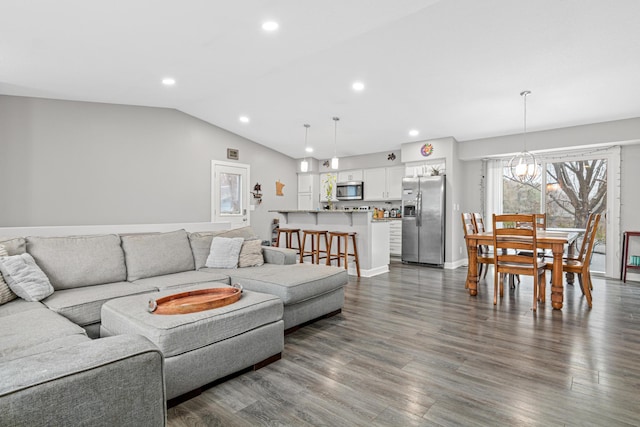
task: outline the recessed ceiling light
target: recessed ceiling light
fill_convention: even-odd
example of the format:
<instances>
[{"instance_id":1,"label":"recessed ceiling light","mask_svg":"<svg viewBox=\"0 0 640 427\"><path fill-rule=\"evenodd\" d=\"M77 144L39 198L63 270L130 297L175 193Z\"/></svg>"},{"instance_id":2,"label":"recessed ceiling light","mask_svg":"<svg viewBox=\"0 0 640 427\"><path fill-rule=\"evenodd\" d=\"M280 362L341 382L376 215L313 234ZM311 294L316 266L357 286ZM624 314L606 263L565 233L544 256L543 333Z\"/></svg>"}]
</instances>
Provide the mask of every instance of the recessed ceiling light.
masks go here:
<instances>
[{"instance_id":1,"label":"recessed ceiling light","mask_svg":"<svg viewBox=\"0 0 640 427\"><path fill-rule=\"evenodd\" d=\"M410 136L414 137L419 135L419 131L414 129L412 130L410 130L409 133Z\"/></svg>"},{"instance_id":2,"label":"recessed ceiling light","mask_svg":"<svg viewBox=\"0 0 640 427\"><path fill-rule=\"evenodd\" d=\"M310 153L314 151L312 147L306 147L305 150L308 153Z\"/></svg>"},{"instance_id":3,"label":"recessed ceiling light","mask_svg":"<svg viewBox=\"0 0 640 427\"><path fill-rule=\"evenodd\" d=\"M167 77L169 78L163 78L162 82L164 85L171 86L175 84L176 83L175 79Z\"/></svg>"},{"instance_id":4,"label":"recessed ceiling light","mask_svg":"<svg viewBox=\"0 0 640 427\"><path fill-rule=\"evenodd\" d=\"M352 86L353 90L357 91L361 91L364 90L365 86L364 83L357 81L358 82L354 82Z\"/></svg>"},{"instance_id":5,"label":"recessed ceiling light","mask_svg":"<svg viewBox=\"0 0 640 427\"><path fill-rule=\"evenodd\" d=\"M279 24L277 22L273 21L267 21L262 24L262 29L269 32L277 30L279 28Z\"/></svg>"},{"instance_id":6,"label":"recessed ceiling light","mask_svg":"<svg viewBox=\"0 0 640 427\"><path fill-rule=\"evenodd\" d=\"M240 116L239 119L240 122L245 123L249 123L250 120L249 117L245 116Z\"/></svg>"}]
</instances>

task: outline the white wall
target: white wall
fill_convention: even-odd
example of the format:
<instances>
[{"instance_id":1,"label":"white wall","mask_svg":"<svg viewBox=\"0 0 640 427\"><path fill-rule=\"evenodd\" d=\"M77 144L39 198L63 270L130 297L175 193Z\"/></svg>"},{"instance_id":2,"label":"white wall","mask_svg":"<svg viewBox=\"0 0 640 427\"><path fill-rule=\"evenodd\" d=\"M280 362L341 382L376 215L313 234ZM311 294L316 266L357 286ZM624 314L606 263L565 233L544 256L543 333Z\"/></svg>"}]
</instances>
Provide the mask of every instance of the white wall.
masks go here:
<instances>
[{"instance_id":1,"label":"white wall","mask_svg":"<svg viewBox=\"0 0 640 427\"><path fill-rule=\"evenodd\" d=\"M257 181L262 184L263 201L251 215L252 226L262 238L270 238L270 221L278 215L266 211L273 209L295 209L297 201L296 163L292 158L173 109L143 107L6 96L0 96L0 201L0 227L35 226L207 222L211 220L210 173L212 159L226 160L226 148L237 148L240 152L239 162L251 165L251 189ZM285 184L283 196L275 196L275 183L278 179Z\"/></svg>"}]
</instances>

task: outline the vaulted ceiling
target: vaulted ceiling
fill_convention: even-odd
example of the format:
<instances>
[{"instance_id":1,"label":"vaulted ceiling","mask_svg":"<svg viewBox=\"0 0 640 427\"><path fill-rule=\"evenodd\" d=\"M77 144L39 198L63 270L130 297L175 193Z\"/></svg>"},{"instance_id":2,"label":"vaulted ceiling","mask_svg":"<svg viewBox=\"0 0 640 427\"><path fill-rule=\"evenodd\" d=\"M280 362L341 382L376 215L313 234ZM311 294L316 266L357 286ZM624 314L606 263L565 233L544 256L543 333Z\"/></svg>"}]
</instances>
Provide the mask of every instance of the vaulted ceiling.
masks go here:
<instances>
[{"instance_id":1,"label":"vaulted ceiling","mask_svg":"<svg viewBox=\"0 0 640 427\"><path fill-rule=\"evenodd\" d=\"M310 123L309 143L315 150L313 156L322 159L334 155L334 116L340 117L337 129L337 155L343 156L397 149L402 143L446 136L467 140L522 132L523 120L522 90L533 91L527 101L528 131L548 129L640 116L640 0L255 0L219 1L205 0L130 0L125 2L73 0L0 0L0 94L175 108L295 158L304 156L304 123ZM280 28L269 33L260 28L265 21L276 21ZM175 86L165 86L160 82L168 76L176 80ZM351 89L356 80L365 84L362 92ZM250 118L248 123L239 122L240 115ZM408 134L411 129L420 131L416 137Z\"/></svg>"}]
</instances>

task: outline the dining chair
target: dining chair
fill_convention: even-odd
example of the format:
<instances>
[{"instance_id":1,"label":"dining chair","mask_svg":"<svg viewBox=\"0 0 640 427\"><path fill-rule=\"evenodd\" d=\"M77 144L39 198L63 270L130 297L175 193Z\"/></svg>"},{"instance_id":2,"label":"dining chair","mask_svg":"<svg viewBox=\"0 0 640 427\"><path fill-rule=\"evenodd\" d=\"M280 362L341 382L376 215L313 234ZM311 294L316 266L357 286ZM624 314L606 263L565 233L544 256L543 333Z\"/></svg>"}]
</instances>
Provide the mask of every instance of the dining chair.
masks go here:
<instances>
[{"instance_id":1,"label":"dining chair","mask_svg":"<svg viewBox=\"0 0 640 427\"><path fill-rule=\"evenodd\" d=\"M484 233L486 230L483 217L481 213L472 213L472 218L476 233ZM493 259L491 251L487 245L478 245L478 255L482 255L488 260L490 260L490 264L493 264ZM486 278L489 263L485 264L481 264L478 276L480 277L483 272L483 266L484 268L484 272L483 277Z\"/></svg>"},{"instance_id":2,"label":"dining chair","mask_svg":"<svg viewBox=\"0 0 640 427\"><path fill-rule=\"evenodd\" d=\"M591 309L592 305L592 296L591 291L593 288L590 273L590 265L593 248L596 238L595 238L601 215L599 213L590 215L578 258L564 258L562 267L564 273L573 273L577 275L582 292L586 297L588 305ZM546 268L553 271L553 263L546 263Z\"/></svg>"},{"instance_id":3,"label":"dining chair","mask_svg":"<svg viewBox=\"0 0 640 427\"><path fill-rule=\"evenodd\" d=\"M498 292L501 298L504 294L503 283L503 274L524 275L533 276L533 312L537 309L539 291L543 297L545 293L545 273L546 263L537 257L519 254L520 251L530 251L530 253L537 253L537 229L534 214L507 214L499 215L493 214L494 265L495 269L494 278L494 305L497 304ZM520 224L520 227L515 227L515 224Z\"/></svg>"},{"instance_id":4,"label":"dining chair","mask_svg":"<svg viewBox=\"0 0 640 427\"><path fill-rule=\"evenodd\" d=\"M494 258L490 255L482 251L479 246L477 255L478 267L478 276L479 278L482 274L484 267L484 275L486 278L486 273L490 264L494 264ZM472 213L461 213L463 228L465 237L469 234L477 234L478 232Z\"/></svg>"},{"instance_id":5,"label":"dining chair","mask_svg":"<svg viewBox=\"0 0 640 427\"><path fill-rule=\"evenodd\" d=\"M546 213L538 213L534 214L535 219L535 223L537 230L546 230L547 222L546 217ZM550 252L550 250L538 249L537 256L542 258L547 257L551 257L552 255ZM533 252L529 251L521 251L520 254L529 256L533 256ZM530 224L520 224L516 222L516 227L519 228L524 226L526 227L530 227Z\"/></svg>"}]
</instances>

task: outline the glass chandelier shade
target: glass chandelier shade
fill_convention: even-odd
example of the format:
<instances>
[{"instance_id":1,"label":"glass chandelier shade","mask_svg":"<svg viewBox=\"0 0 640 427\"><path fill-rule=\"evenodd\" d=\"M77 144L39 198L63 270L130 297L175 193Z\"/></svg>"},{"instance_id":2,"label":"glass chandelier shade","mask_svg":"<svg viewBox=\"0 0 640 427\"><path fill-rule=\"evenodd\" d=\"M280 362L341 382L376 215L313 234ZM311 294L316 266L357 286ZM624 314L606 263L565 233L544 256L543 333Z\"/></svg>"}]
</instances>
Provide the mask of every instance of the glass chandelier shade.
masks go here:
<instances>
[{"instance_id":1,"label":"glass chandelier shade","mask_svg":"<svg viewBox=\"0 0 640 427\"><path fill-rule=\"evenodd\" d=\"M513 156L509 162L508 166L510 173L512 179L521 183L532 183L540 174L540 168L534 155L526 150L526 144L527 120L526 97L532 93L529 91L524 91L520 93L524 100L524 114L523 151Z\"/></svg>"},{"instance_id":2,"label":"glass chandelier shade","mask_svg":"<svg viewBox=\"0 0 640 427\"><path fill-rule=\"evenodd\" d=\"M306 159L306 154L305 156L301 162L300 167L301 172L308 172L309 168L309 163ZM304 124L305 130L305 151L306 153L307 144L308 130L310 126L309 124Z\"/></svg>"},{"instance_id":3,"label":"glass chandelier shade","mask_svg":"<svg viewBox=\"0 0 640 427\"><path fill-rule=\"evenodd\" d=\"M336 170L339 168L339 160L337 156L337 122L339 121L339 117L333 117L332 120L334 120L334 155L332 159L331 160L331 169Z\"/></svg>"}]
</instances>

